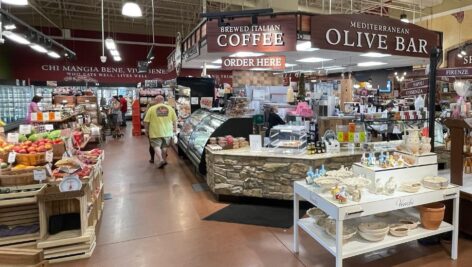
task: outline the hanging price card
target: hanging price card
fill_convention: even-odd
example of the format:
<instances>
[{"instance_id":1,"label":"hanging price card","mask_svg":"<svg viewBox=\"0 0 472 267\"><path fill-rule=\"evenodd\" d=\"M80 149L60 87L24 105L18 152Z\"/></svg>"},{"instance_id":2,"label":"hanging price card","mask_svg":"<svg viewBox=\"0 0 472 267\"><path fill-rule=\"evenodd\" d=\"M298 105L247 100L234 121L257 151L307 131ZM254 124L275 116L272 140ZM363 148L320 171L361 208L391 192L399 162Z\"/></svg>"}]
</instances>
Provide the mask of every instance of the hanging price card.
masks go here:
<instances>
[{"instance_id":1,"label":"hanging price card","mask_svg":"<svg viewBox=\"0 0 472 267\"><path fill-rule=\"evenodd\" d=\"M51 163L45 165L47 173L49 176L53 177L53 175L51 167Z\"/></svg>"},{"instance_id":2,"label":"hanging price card","mask_svg":"<svg viewBox=\"0 0 472 267\"><path fill-rule=\"evenodd\" d=\"M14 144L18 143L19 138L19 134L17 133L8 133L7 136L7 142L10 143L14 143Z\"/></svg>"},{"instance_id":3,"label":"hanging price card","mask_svg":"<svg viewBox=\"0 0 472 267\"><path fill-rule=\"evenodd\" d=\"M31 121L38 121L38 117L37 113L31 113Z\"/></svg>"},{"instance_id":4,"label":"hanging price card","mask_svg":"<svg viewBox=\"0 0 472 267\"><path fill-rule=\"evenodd\" d=\"M16 158L16 153L14 152L10 152L8 155L8 162L9 164L13 164L15 162Z\"/></svg>"},{"instance_id":5,"label":"hanging price card","mask_svg":"<svg viewBox=\"0 0 472 267\"><path fill-rule=\"evenodd\" d=\"M50 131L54 130L54 128L53 124L46 124L44 125L45 129L45 130Z\"/></svg>"},{"instance_id":6,"label":"hanging price card","mask_svg":"<svg viewBox=\"0 0 472 267\"><path fill-rule=\"evenodd\" d=\"M47 152L46 150L45 156L45 160L48 162L52 162L53 160L53 151L49 150Z\"/></svg>"},{"instance_id":7,"label":"hanging price card","mask_svg":"<svg viewBox=\"0 0 472 267\"><path fill-rule=\"evenodd\" d=\"M61 112L56 112L55 111L54 116L55 121L60 121L61 119Z\"/></svg>"},{"instance_id":8,"label":"hanging price card","mask_svg":"<svg viewBox=\"0 0 472 267\"><path fill-rule=\"evenodd\" d=\"M49 114L49 112L44 112L43 115L43 121L50 121Z\"/></svg>"},{"instance_id":9,"label":"hanging price card","mask_svg":"<svg viewBox=\"0 0 472 267\"><path fill-rule=\"evenodd\" d=\"M19 125L19 133L22 134L26 135L30 134L32 130L32 126L30 125Z\"/></svg>"},{"instance_id":10,"label":"hanging price card","mask_svg":"<svg viewBox=\"0 0 472 267\"><path fill-rule=\"evenodd\" d=\"M34 178L35 181L39 181L41 182L45 180L46 180L47 176L46 175L46 170L42 169L40 170L33 170L33 174Z\"/></svg>"}]
</instances>

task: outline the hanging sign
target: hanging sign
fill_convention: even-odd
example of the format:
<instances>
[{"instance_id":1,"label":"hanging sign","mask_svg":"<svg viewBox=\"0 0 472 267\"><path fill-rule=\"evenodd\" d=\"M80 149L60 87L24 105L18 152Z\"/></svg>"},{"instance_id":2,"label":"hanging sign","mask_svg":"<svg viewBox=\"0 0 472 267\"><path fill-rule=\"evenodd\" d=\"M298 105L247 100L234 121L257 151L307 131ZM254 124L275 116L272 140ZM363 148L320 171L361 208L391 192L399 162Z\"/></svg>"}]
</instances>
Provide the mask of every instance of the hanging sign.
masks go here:
<instances>
[{"instance_id":1,"label":"hanging sign","mask_svg":"<svg viewBox=\"0 0 472 267\"><path fill-rule=\"evenodd\" d=\"M256 68L262 68L270 70L285 70L286 56L261 56L259 57L222 57L222 70L246 70Z\"/></svg>"},{"instance_id":2,"label":"hanging sign","mask_svg":"<svg viewBox=\"0 0 472 267\"><path fill-rule=\"evenodd\" d=\"M440 37L438 33L426 29L411 23L404 23L399 20L386 17L363 14L340 14L338 15L320 15L312 16L311 21L311 33L312 47L323 49L359 52L374 52L395 55L427 58L434 47L440 46Z\"/></svg>"},{"instance_id":3,"label":"hanging sign","mask_svg":"<svg viewBox=\"0 0 472 267\"><path fill-rule=\"evenodd\" d=\"M222 23L219 19L214 19L207 22L207 46L208 52L240 52L244 51L255 52L273 52L296 51L297 33L297 21L295 15L278 15L274 17L268 16L261 16L257 17L257 23L253 23L252 17L247 17L235 18Z\"/></svg>"},{"instance_id":4,"label":"hanging sign","mask_svg":"<svg viewBox=\"0 0 472 267\"><path fill-rule=\"evenodd\" d=\"M413 80L415 81L406 82L405 84L405 88L401 90L401 96L405 97L414 96L425 94L427 94L429 87L429 79L425 78L427 79Z\"/></svg>"},{"instance_id":5,"label":"hanging sign","mask_svg":"<svg viewBox=\"0 0 472 267\"><path fill-rule=\"evenodd\" d=\"M472 41L467 42L464 46L459 47L449 50L446 52L447 56L447 66L450 67L472 67ZM465 52L465 55L461 53L461 51Z\"/></svg>"},{"instance_id":6,"label":"hanging sign","mask_svg":"<svg viewBox=\"0 0 472 267\"><path fill-rule=\"evenodd\" d=\"M448 68L438 69L437 72L437 76L440 77L472 77L472 67L466 68L468 67L463 67L465 68Z\"/></svg>"}]
</instances>

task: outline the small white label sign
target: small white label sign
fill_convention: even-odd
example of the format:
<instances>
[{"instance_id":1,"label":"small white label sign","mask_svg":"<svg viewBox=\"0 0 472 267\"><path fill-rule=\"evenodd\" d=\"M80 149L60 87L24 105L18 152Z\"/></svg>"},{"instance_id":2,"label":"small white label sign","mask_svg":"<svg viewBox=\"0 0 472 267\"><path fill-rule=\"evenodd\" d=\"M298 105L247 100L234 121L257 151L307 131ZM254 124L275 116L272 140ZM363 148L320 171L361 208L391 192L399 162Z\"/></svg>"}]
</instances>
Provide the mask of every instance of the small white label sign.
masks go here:
<instances>
[{"instance_id":1,"label":"small white label sign","mask_svg":"<svg viewBox=\"0 0 472 267\"><path fill-rule=\"evenodd\" d=\"M18 143L19 139L19 134L17 133L8 133L7 136L7 142L10 143L14 143L14 144Z\"/></svg>"},{"instance_id":2,"label":"small white label sign","mask_svg":"<svg viewBox=\"0 0 472 267\"><path fill-rule=\"evenodd\" d=\"M43 115L43 121L50 121L49 114L49 112L44 112Z\"/></svg>"},{"instance_id":3,"label":"small white label sign","mask_svg":"<svg viewBox=\"0 0 472 267\"><path fill-rule=\"evenodd\" d=\"M52 162L53 160L53 151L49 150L47 152L46 150L45 156L45 160L48 162Z\"/></svg>"},{"instance_id":4,"label":"small white label sign","mask_svg":"<svg viewBox=\"0 0 472 267\"><path fill-rule=\"evenodd\" d=\"M261 135L249 135L250 146L250 150L253 151L260 151L262 148L262 139Z\"/></svg>"},{"instance_id":5,"label":"small white label sign","mask_svg":"<svg viewBox=\"0 0 472 267\"><path fill-rule=\"evenodd\" d=\"M50 131L54 130L54 128L53 124L45 124L44 126L45 130Z\"/></svg>"},{"instance_id":6,"label":"small white label sign","mask_svg":"<svg viewBox=\"0 0 472 267\"><path fill-rule=\"evenodd\" d=\"M20 125L19 128L19 133L22 134L26 135L30 134L32 130L32 126L30 125Z\"/></svg>"},{"instance_id":7,"label":"small white label sign","mask_svg":"<svg viewBox=\"0 0 472 267\"><path fill-rule=\"evenodd\" d=\"M46 170L42 169L40 170L33 170L33 174L35 182L36 181L42 181L46 180L47 176L46 175Z\"/></svg>"},{"instance_id":8,"label":"small white label sign","mask_svg":"<svg viewBox=\"0 0 472 267\"><path fill-rule=\"evenodd\" d=\"M31 113L31 121L38 121L38 118L37 113Z\"/></svg>"},{"instance_id":9,"label":"small white label sign","mask_svg":"<svg viewBox=\"0 0 472 267\"><path fill-rule=\"evenodd\" d=\"M16 158L16 152L10 152L8 156L8 163L13 164L15 162Z\"/></svg>"}]
</instances>

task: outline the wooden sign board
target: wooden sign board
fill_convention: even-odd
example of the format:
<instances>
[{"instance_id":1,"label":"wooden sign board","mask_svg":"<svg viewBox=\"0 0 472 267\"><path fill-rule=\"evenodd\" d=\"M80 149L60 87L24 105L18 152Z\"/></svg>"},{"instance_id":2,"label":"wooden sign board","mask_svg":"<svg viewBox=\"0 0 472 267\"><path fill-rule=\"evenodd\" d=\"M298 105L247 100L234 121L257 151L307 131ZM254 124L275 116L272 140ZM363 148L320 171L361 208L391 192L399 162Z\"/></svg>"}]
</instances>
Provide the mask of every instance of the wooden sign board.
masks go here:
<instances>
[{"instance_id":1,"label":"wooden sign board","mask_svg":"<svg viewBox=\"0 0 472 267\"><path fill-rule=\"evenodd\" d=\"M216 19L207 21L207 48L208 52L227 52L231 53L238 52L275 52L296 51L297 35L297 24L296 15L278 15L274 17L268 16L261 16L257 17L257 23L253 24L252 17L247 17L235 18L230 20L226 20L222 23Z\"/></svg>"},{"instance_id":2,"label":"wooden sign board","mask_svg":"<svg viewBox=\"0 0 472 267\"><path fill-rule=\"evenodd\" d=\"M312 47L323 49L334 50L360 52L375 52L379 53L403 56L427 58L434 47L439 47L441 38L439 34L411 23L404 23L399 20L386 17L363 14L338 14L336 15L318 15L312 16L311 27L311 33Z\"/></svg>"}]
</instances>

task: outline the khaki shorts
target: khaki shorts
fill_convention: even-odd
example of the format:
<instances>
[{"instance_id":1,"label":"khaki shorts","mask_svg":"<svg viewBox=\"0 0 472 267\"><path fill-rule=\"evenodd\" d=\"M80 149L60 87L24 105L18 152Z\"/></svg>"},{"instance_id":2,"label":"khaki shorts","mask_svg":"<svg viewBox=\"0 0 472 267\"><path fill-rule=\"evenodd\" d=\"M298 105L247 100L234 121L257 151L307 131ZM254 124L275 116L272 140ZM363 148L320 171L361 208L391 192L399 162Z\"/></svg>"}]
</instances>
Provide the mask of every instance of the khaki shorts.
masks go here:
<instances>
[{"instance_id":1,"label":"khaki shorts","mask_svg":"<svg viewBox=\"0 0 472 267\"><path fill-rule=\"evenodd\" d=\"M162 148L166 148L170 145L171 139L171 137L161 137L159 138L154 138L150 139L150 143L153 148L156 147Z\"/></svg>"}]
</instances>

